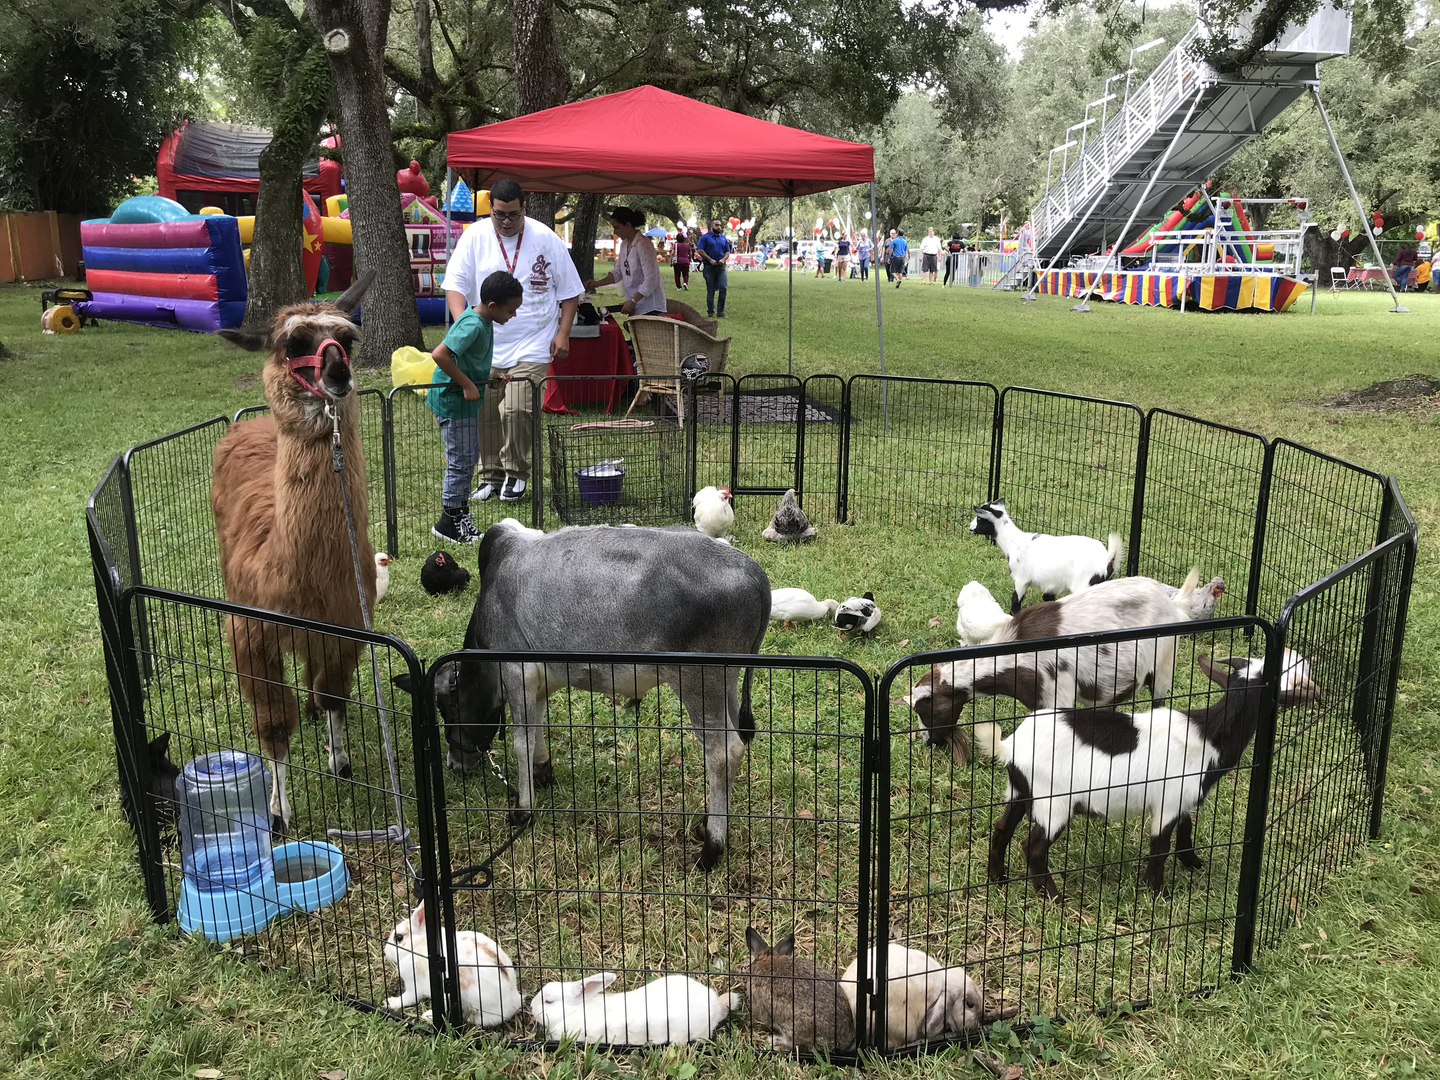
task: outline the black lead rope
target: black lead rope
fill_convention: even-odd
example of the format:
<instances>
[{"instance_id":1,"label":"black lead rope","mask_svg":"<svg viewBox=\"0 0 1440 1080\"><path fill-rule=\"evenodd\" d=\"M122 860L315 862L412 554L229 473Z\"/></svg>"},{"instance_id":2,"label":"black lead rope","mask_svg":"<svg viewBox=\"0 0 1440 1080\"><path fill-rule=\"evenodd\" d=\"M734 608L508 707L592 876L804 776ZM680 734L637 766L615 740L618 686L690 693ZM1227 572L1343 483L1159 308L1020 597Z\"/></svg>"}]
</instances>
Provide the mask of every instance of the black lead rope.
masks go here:
<instances>
[{"instance_id":1,"label":"black lead rope","mask_svg":"<svg viewBox=\"0 0 1440 1080\"><path fill-rule=\"evenodd\" d=\"M383 695L377 657L373 643L369 647L377 711L395 808L396 822L383 830L327 830L327 836L338 839L361 841L383 841L398 845L412 880L419 880L408 854L419 847L410 840L410 831L405 825L398 770L387 717L388 712ZM323 409L332 422L332 469L339 475L357 591L364 627L368 632L374 629L366 600L358 545L348 493L338 415L333 403L327 401Z\"/></svg>"}]
</instances>

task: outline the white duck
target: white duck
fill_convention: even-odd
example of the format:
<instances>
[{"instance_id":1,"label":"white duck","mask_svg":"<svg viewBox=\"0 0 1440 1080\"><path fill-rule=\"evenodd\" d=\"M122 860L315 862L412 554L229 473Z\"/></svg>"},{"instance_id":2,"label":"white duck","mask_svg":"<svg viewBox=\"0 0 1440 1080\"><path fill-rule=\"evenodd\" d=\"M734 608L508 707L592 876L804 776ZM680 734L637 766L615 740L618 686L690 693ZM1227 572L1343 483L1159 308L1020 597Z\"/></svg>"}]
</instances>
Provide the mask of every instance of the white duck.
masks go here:
<instances>
[{"instance_id":1,"label":"white duck","mask_svg":"<svg viewBox=\"0 0 1440 1080\"><path fill-rule=\"evenodd\" d=\"M840 604L833 599L817 600L811 593L799 588L772 589L771 621L780 622L786 629L796 622L809 622L829 617L839 609Z\"/></svg>"},{"instance_id":2,"label":"white duck","mask_svg":"<svg viewBox=\"0 0 1440 1080\"><path fill-rule=\"evenodd\" d=\"M962 590L957 598L957 630L961 643L965 645L979 645L992 641L997 633L1011 622L1012 617L994 600L993 596L983 584L972 580Z\"/></svg>"},{"instance_id":3,"label":"white duck","mask_svg":"<svg viewBox=\"0 0 1440 1080\"><path fill-rule=\"evenodd\" d=\"M833 624L843 637L856 632L867 636L879 625L882 616L871 592L867 591L860 597L851 597L840 604L833 618Z\"/></svg>"}]
</instances>

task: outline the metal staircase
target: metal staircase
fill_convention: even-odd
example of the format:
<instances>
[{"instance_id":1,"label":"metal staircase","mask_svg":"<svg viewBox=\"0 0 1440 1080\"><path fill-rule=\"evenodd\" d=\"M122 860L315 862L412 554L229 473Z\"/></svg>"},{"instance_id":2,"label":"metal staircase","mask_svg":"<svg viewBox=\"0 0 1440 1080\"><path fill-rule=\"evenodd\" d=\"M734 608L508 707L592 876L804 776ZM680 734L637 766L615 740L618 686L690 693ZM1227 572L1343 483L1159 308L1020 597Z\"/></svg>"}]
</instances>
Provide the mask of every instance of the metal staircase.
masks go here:
<instances>
[{"instance_id":1,"label":"metal staircase","mask_svg":"<svg viewBox=\"0 0 1440 1080\"><path fill-rule=\"evenodd\" d=\"M1090 140L1031 213L1035 255L1042 266L1058 255L1101 253L1116 242L1128 219L1146 227L1211 175L1317 81L1319 61L1349 52L1350 14L1324 7L1306 24L1285 32L1256 64L1237 74L1220 74L1197 56L1210 31L1201 20L1195 24Z\"/></svg>"}]
</instances>

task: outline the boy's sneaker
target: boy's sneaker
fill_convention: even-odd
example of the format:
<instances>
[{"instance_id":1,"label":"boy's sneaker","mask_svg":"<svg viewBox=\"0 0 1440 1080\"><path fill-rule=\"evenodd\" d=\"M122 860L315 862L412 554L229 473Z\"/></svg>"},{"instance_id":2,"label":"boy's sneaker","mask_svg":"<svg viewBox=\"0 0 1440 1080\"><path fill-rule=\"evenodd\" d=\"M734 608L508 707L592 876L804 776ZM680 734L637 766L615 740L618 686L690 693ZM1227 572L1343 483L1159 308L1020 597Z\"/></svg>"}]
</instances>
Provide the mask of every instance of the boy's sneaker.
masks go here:
<instances>
[{"instance_id":1,"label":"boy's sneaker","mask_svg":"<svg viewBox=\"0 0 1440 1080\"><path fill-rule=\"evenodd\" d=\"M496 492L495 484L487 481L470 493L469 499L473 501L486 501L492 497Z\"/></svg>"},{"instance_id":2,"label":"boy's sneaker","mask_svg":"<svg viewBox=\"0 0 1440 1080\"><path fill-rule=\"evenodd\" d=\"M431 530L433 536L453 543L466 544L474 543L479 534L469 513L462 508L447 508L443 509L441 517Z\"/></svg>"},{"instance_id":3,"label":"boy's sneaker","mask_svg":"<svg viewBox=\"0 0 1440 1080\"><path fill-rule=\"evenodd\" d=\"M505 480L499 496L501 501L518 501L524 497L527 485L525 480L510 476L506 476Z\"/></svg>"}]
</instances>

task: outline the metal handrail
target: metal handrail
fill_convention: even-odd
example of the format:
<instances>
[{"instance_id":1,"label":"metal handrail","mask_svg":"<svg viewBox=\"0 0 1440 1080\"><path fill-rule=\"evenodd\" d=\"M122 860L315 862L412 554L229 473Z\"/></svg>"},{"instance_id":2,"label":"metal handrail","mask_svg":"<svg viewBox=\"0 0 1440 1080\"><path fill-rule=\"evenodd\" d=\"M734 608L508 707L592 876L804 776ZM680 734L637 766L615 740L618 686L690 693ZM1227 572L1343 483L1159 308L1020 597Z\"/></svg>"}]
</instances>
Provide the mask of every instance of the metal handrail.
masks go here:
<instances>
[{"instance_id":1,"label":"metal handrail","mask_svg":"<svg viewBox=\"0 0 1440 1080\"><path fill-rule=\"evenodd\" d=\"M1187 97L1193 82L1209 70L1191 47L1205 31L1197 22L1159 63L1147 79L1132 91L1122 108L1116 111L1049 191L1032 210L1036 250L1040 250L1062 228L1089 204L1118 168L1146 143Z\"/></svg>"}]
</instances>

